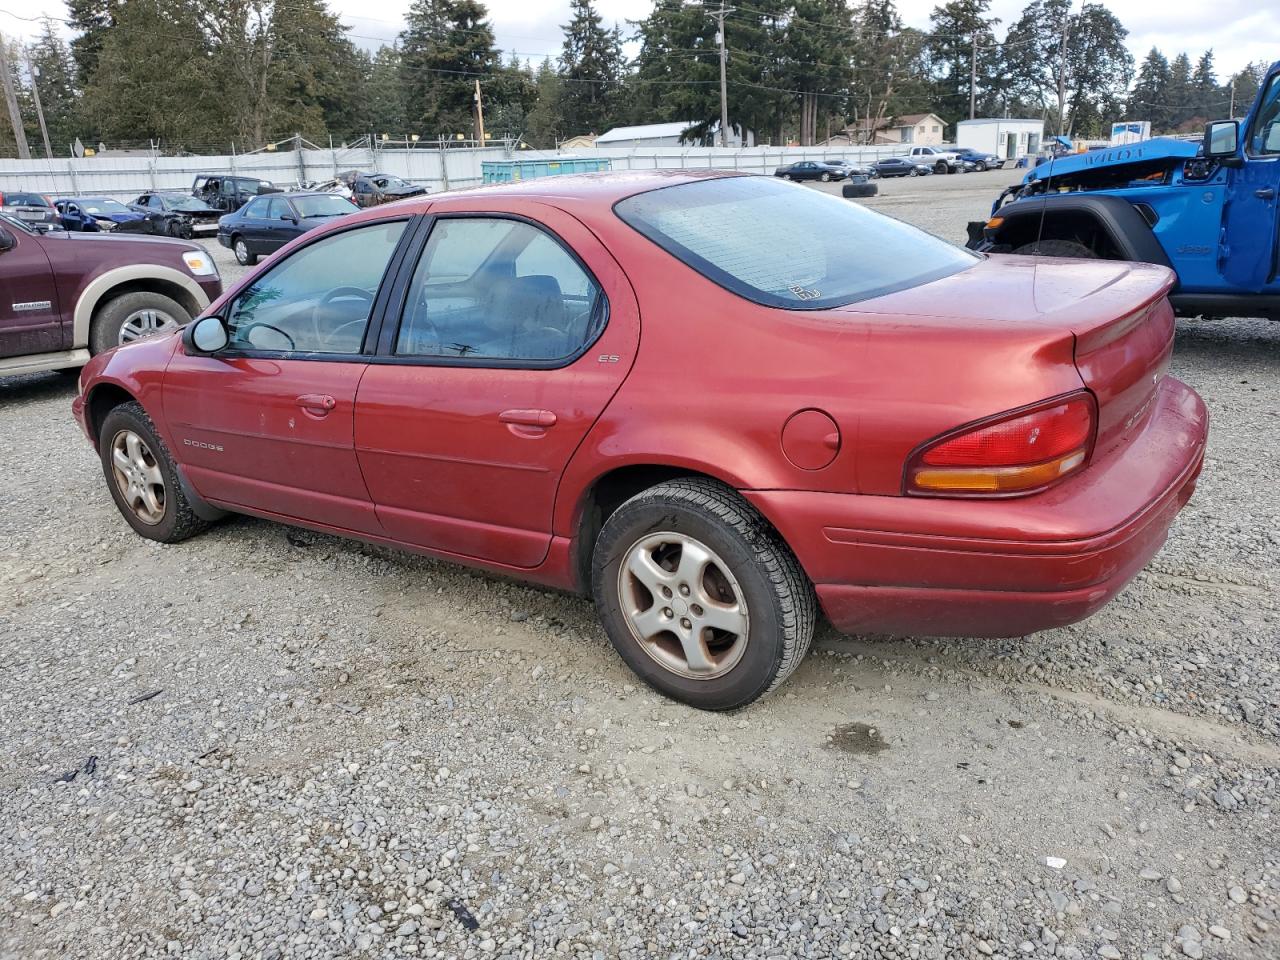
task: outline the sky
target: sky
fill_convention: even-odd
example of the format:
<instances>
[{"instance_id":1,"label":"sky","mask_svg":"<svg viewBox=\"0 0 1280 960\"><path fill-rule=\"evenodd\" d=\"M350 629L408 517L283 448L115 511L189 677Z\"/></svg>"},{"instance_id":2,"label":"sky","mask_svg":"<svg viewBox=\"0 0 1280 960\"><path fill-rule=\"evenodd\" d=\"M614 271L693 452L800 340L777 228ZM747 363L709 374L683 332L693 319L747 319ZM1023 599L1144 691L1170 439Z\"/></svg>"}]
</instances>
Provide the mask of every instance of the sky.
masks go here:
<instances>
[{"instance_id":1,"label":"sky","mask_svg":"<svg viewBox=\"0 0 1280 960\"><path fill-rule=\"evenodd\" d=\"M1127 42L1138 63L1154 44L1171 59L1184 50L1194 58L1212 46L1221 80L1250 62L1280 60L1280 17L1276 17L1270 0L1161 0L1105 0L1105 4L1130 31ZM560 26L568 21L569 0L487 0L499 48L536 61L547 55L558 55L562 37ZM373 49L380 41L391 42L400 30L411 0L329 0L331 8L339 12L357 44ZM8 35L31 36L39 25L15 19L12 15L66 17L62 0L0 0L0 30ZM596 0L607 24L618 23L627 32L626 21L643 18L652 6L651 0ZM898 0L898 7L907 25L925 28L937 0ZM998 36L1018 17L1026 0L992 0L992 13L1001 19Z\"/></svg>"}]
</instances>

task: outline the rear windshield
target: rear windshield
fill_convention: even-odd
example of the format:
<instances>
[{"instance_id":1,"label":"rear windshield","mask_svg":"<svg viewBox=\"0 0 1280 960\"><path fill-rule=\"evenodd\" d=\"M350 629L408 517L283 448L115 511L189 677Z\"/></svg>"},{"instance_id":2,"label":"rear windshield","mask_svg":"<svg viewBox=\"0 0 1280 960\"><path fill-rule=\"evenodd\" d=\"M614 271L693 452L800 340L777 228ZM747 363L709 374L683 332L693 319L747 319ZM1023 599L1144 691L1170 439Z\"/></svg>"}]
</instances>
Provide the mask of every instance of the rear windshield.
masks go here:
<instances>
[{"instance_id":1,"label":"rear windshield","mask_svg":"<svg viewBox=\"0 0 1280 960\"><path fill-rule=\"evenodd\" d=\"M766 177L744 176L698 181L654 190L622 200L614 208L625 222L712 281L749 300L765 305L793 309L819 309L843 305L929 282L971 267L980 257L914 227L820 191Z\"/></svg>"},{"instance_id":2,"label":"rear windshield","mask_svg":"<svg viewBox=\"0 0 1280 960\"><path fill-rule=\"evenodd\" d=\"M26 193L16 192L3 194L5 204L15 206L30 206L47 207L50 205L43 196L31 193Z\"/></svg>"}]
</instances>

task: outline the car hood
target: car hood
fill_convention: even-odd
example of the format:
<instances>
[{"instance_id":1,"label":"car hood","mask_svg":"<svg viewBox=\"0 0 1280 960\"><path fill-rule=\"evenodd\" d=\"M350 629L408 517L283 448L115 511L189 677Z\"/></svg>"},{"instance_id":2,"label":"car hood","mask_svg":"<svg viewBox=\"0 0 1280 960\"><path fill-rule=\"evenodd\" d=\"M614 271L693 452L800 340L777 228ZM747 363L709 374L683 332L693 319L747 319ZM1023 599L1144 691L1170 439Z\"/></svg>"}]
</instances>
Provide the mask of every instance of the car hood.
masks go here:
<instances>
[{"instance_id":1,"label":"car hood","mask_svg":"<svg viewBox=\"0 0 1280 960\"><path fill-rule=\"evenodd\" d=\"M203 248L193 243L164 237L139 234L124 234L96 232L58 231L42 235L52 246L45 248L51 252L64 249L71 250L81 248L55 247L52 244L130 244L156 246L161 245L173 251L188 250L203 252Z\"/></svg>"},{"instance_id":2,"label":"car hood","mask_svg":"<svg viewBox=\"0 0 1280 960\"><path fill-rule=\"evenodd\" d=\"M1138 143L1124 145L1057 158L1033 168L1024 177L1024 184L1051 176L1055 178L1098 168L1161 161L1174 162L1194 158L1200 153L1201 144L1170 138L1156 138Z\"/></svg>"}]
</instances>

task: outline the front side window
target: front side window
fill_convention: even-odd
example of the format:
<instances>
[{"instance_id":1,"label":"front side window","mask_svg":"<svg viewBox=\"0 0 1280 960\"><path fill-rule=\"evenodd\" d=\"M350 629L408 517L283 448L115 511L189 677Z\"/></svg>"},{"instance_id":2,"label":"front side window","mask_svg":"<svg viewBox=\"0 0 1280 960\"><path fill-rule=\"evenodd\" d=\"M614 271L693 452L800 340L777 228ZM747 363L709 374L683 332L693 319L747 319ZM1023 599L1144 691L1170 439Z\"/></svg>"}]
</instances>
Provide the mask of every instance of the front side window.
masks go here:
<instances>
[{"instance_id":1,"label":"front side window","mask_svg":"<svg viewBox=\"0 0 1280 960\"><path fill-rule=\"evenodd\" d=\"M821 192L796 187L769 177L738 176L691 182L649 191L621 200L614 208L623 221L708 279L742 297L764 305L792 309L817 309L841 306L937 280L973 266L980 257L907 224Z\"/></svg>"},{"instance_id":2,"label":"front side window","mask_svg":"<svg viewBox=\"0 0 1280 960\"><path fill-rule=\"evenodd\" d=\"M405 229L406 220L373 224L325 237L302 248L258 278L234 301L228 315L229 349L312 354L359 354L376 294L397 245Z\"/></svg>"},{"instance_id":3,"label":"front side window","mask_svg":"<svg viewBox=\"0 0 1280 960\"><path fill-rule=\"evenodd\" d=\"M267 218L274 220L280 220L287 217L292 217L293 213L287 201L281 198L269 200L267 207Z\"/></svg>"},{"instance_id":4,"label":"front side window","mask_svg":"<svg viewBox=\"0 0 1280 960\"><path fill-rule=\"evenodd\" d=\"M1260 101L1248 140L1249 153L1254 156L1267 156L1280 154L1280 72L1272 77Z\"/></svg>"},{"instance_id":5,"label":"front side window","mask_svg":"<svg viewBox=\"0 0 1280 960\"><path fill-rule=\"evenodd\" d=\"M539 228L520 221L479 217L437 220L410 284L395 350L401 356L555 362L575 357L598 336L606 317L601 289L575 258L556 240Z\"/></svg>"},{"instance_id":6,"label":"front side window","mask_svg":"<svg viewBox=\"0 0 1280 960\"><path fill-rule=\"evenodd\" d=\"M268 201L264 199L255 199L245 206L243 216L249 218L266 218L268 215Z\"/></svg>"}]
</instances>

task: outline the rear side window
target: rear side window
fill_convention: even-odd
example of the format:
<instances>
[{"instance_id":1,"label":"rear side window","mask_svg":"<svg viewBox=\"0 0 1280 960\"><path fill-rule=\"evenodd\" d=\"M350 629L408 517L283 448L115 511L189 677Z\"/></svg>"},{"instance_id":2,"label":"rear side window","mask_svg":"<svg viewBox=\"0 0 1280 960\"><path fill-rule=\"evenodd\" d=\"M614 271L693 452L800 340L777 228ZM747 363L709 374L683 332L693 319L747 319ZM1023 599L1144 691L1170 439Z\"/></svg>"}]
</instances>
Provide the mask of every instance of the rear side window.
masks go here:
<instances>
[{"instance_id":1,"label":"rear side window","mask_svg":"<svg viewBox=\"0 0 1280 960\"><path fill-rule=\"evenodd\" d=\"M873 212L858 204L771 178L742 176L698 181L650 191L620 201L614 208L621 219L705 277L748 300L768 306L802 310L840 306L936 280L972 266L980 257L897 220Z\"/></svg>"}]
</instances>

